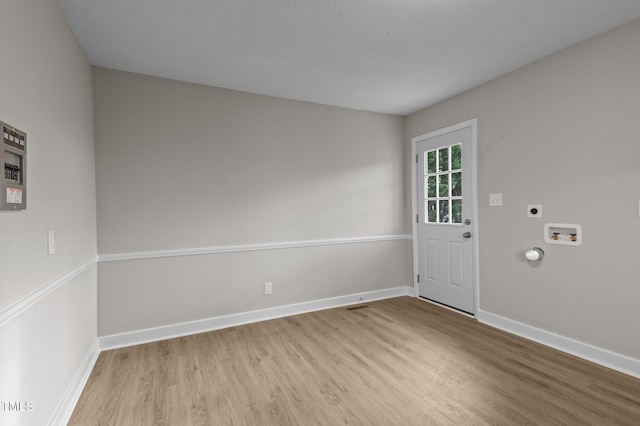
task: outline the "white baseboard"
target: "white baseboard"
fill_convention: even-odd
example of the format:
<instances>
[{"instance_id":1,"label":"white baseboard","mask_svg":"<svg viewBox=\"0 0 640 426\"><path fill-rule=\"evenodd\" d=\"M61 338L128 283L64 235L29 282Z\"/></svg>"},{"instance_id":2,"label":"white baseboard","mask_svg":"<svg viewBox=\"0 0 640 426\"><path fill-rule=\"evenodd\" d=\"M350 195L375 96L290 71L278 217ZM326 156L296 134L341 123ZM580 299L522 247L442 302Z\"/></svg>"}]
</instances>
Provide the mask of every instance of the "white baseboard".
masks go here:
<instances>
[{"instance_id":1,"label":"white baseboard","mask_svg":"<svg viewBox=\"0 0 640 426\"><path fill-rule=\"evenodd\" d=\"M415 296L414 287L406 286L354 294L282 306L222 316L152 328L99 337L100 350L107 350L130 346L173 338L262 321L332 308L402 296Z\"/></svg>"},{"instance_id":2,"label":"white baseboard","mask_svg":"<svg viewBox=\"0 0 640 426\"><path fill-rule=\"evenodd\" d=\"M51 426L63 426L67 424L86 384L100 353L99 344L99 340L96 338L89 349L81 365L64 395L53 416L49 424Z\"/></svg>"},{"instance_id":3,"label":"white baseboard","mask_svg":"<svg viewBox=\"0 0 640 426\"><path fill-rule=\"evenodd\" d=\"M553 348L626 374L640 379L640 360L604 349L519 322L494 314L484 311L478 311L476 318L483 323L502 330Z\"/></svg>"}]
</instances>

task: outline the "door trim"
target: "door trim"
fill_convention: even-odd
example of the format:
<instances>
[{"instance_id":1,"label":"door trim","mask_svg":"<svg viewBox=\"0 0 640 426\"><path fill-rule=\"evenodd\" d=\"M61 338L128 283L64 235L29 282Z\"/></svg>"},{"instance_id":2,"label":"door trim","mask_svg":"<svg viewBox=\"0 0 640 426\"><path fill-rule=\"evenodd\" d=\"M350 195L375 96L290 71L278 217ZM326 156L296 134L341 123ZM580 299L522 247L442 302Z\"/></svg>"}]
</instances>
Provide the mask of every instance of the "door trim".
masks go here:
<instances>
[{"instance_id":1,"label":"door trim","mask_svg":"<svg viewBox=\"0 0 640 426\"><path fill-rule=\"evenodd\" d=\"M419 285L417 279L419 267L418 250L418 229L416 219L418 213L417 190L417 185L418 173L416 160L417 150L417 144L421 141L466 128L471 128L472 133L471 150L472 172L472 200L473 212L472 217L474 234L473 241L473 257L472 261L474 297L474 312L476 315L479 311L480 290L479 279L479 249L478 192L477 184L478 172L478 140L477 133L478 119L474 118L469 120L421 135L412 138L411 149L411 186L412 214L411 218L412 224L413 248L413 274L414 290L417 297L419 294Z\"/></svg>"}]
</instances>

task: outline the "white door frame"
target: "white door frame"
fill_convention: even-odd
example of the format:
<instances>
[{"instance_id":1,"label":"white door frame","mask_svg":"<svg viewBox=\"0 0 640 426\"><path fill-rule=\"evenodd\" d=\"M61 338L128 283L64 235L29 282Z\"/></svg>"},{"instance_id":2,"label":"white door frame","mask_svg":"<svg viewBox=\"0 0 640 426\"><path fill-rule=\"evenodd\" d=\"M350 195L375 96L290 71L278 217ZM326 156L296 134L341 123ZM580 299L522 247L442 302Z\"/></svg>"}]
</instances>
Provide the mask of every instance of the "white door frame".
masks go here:
<instances>
[{"instance_id":1,"label":"white door frame","mask_svg":"<svg viewBox=\"0 0 640 426\"><path fill-rule=\"evenodd\" d=\"M419 295L419 285L417 279L419 269L418 244L418 228L416 218L418 214L417 189L418 170L417 169L417 146L418 142L465 128L471 127L472 133L472 147L471 151L472 171L472 200L473 212L472 216L473 230L474 234L472 239L473 247L473 265L474 311L476 315L479 311L480 288L479 287L479 248L478 195L477 181L478 173L477 161L478 153L478 143L477 132L478 120L475 118L448 127L417 136L412 138L411 153L411 159L412 169L411 173L412 223L413 249L413 272L414 290L416 297Z\"/></svg>"}]
</instances>

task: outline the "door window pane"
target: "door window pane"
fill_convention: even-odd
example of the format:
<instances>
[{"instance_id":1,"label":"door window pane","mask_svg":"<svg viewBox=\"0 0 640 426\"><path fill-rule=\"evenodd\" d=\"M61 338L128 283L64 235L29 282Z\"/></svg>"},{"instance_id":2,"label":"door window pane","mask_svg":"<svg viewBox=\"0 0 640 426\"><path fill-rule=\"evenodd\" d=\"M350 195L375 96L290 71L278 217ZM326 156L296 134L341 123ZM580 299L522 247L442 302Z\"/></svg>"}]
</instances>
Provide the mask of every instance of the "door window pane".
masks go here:
<instances>
[{"instance_id":1,"label":"door window pane","mask_svg":"<svg viewBox=\"0 0 640 426\"><path fill-rule=\"evenodd\" d=\"M460 224L462 223L462 200L460 199L453 199L451 202L452 218L451 222L453 223Z\"/></svg>"},{"instance_id":2,"label":"door window pane","mask_svg":"<svg viewBox=\"0 0 640 426\"><path fill-rule=\"evenodd\" d=\"M451 196L454 197L458 197L462 195L462 174L461 172L451 173Z\"/></svg>"},{"instance_id":3,"label":"door window pane","mask_svg":"<svg viewBox=\"0 0 640 426\"><path fill-rule=\"evenodd\" d=\"M444 147L446 148L442 148L438 151L439 153L439 159L438 163L439 165L438 170L442 172L443 171L448 171L449 169L449 147Z\"/></svg>"},{"instance_id":4,"label":"door window pane","mask_svg":"<svg viewBox=\"0 0 640 426\"><path fill-rule=\"evenodd\" d=\"M427 193L426 197L429 198L436 198L437 194L436 193L436 176L429 176L427 179L426 190L427 188Z\"/></svg>"},{"instance_id":5,"label":"door window pane","mask_svg":"<svg viewBox=\"0 0 640 426\"><path fill-rule=\"evenodd\" d=\"M440 223L449 223L449 200L439 200L439 207L438 218Z\"/></svg>"},{"instance_id":6,"label":"door window pane","mask_svg":"<svg viewBox=\"0 0 640 426\"><path fill-rule=\"evenodd\" d=\"M449 196L449 174L441 174L439 176L438 195L440 198Z\"/></svg>"},{"instance_id":7,"label":"door window pane","mask_svg":"<svg viewBox=\"0 0 640 426\"><path fill-rule=\"evenodd\" d=\"M429 174L436 173L436 151L430 151L426 153L425 154L425 174Z\"/></svg>"},{"instance_id":8,"label":"door window pane","mask_svg":"<svg viewBox=\"0 0 640 426\"><path fill-rule=\"evenodd\" d=\"M432 223L438 222L437 221L437 219L436 200L431 200L426 203L426 208L425 217L427 218L427 222Z\"/></svg>"},{"instance_id":9,"label":"door window pane","mask_svg":"<svg viewBox=\"0 0 640 426\"><path fill-rule=\"evenodd\" d=\"M456 145L451 146L451 170L458 170L462 169L462 148L460 144Z\"/></svg>"}]
</instances>

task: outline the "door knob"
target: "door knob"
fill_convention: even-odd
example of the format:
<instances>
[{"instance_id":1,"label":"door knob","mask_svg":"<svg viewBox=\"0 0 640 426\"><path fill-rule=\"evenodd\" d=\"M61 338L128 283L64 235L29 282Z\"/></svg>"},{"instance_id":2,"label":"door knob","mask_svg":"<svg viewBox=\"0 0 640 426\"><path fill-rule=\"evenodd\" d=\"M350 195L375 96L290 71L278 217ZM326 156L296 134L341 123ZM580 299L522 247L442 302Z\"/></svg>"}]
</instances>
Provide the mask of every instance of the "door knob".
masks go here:
<instances>
[{"instance_id":1,"label":"door knob","mask_svg":"<svg viewBox=\"0 0 640 426\"><path fill-rule=\"evenodd\" d=\"M464 234L463 232L463 236L466 240L467 239L471 238L471 233L469 232L465 232Z\"/></svg>"}]
</instances>

